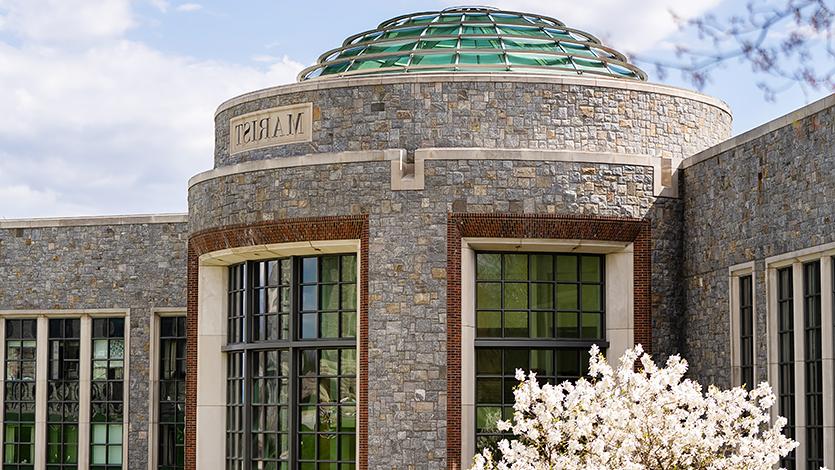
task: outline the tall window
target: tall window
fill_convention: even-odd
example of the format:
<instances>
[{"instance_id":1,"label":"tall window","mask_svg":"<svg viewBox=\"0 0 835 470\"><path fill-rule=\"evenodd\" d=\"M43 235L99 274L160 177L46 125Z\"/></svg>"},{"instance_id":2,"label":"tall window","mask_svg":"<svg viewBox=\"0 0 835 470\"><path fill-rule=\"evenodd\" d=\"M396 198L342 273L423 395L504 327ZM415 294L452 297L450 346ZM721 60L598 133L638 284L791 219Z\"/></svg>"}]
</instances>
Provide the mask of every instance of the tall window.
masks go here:
<instances>
[{"instance_id":1,"label":"tall window","mask_svg":"<svg viewBox=\"0 0 835 470\"><path fill-rule=\"evenodd\" d=\"M785 428L785 433L788 437L793 439L795 435L794 358L794 327L793 290L793 276L791 266L778 270L777 275L777 304L778 326L777 330L778 342L778 391L779 413L787 419L787 424ZM795 455L793 451L781 461L781 466L791 470L795 469Z\"/></svg>"},{"instance_id":2,"label":"tall window","mask_svg":"<svg viewBox=\"0 0 835 470\"><path fill-rule=\"evenodd\" d=\"M3 469L26 470L34 469L35 441L35 416L36 352L37 323L35 319L6 320L5 392L4 413L4 434Z\"/></svg>"},{"instance_id":3,"label":"tall window","mask_svg":"<svg viewBox=\"0 0 835 470\"><path fill-rule=\"evenodd\" d=\"M77 468L78 462L80 350L80 322L79 318L69 319L54 318L48 320L48 350L47 423L47 470Z\"/></svg>"},{"instance_id":4,"label":"tall window","mask_svg":"<svg viewBox=\"0 0 835 470\"><path fill-rule=\"evenodd\" d=\"M754 335L753 302L752 275L739 277L739 312L740 318L739 322L740 328L740 355L741 383L750 390L754 388Z\"/></svg>"},{"instance_id":5,"label":"tall window","mask_svg":"<svg viewBox=\"0 0 835 470\"><path fill-rule=\"evenodd\" d=\"M122 469L123 439L124 397L124 355L125 351L124 332L125 327L124 318L94 318L92 336L92 364L91 391L90 468L94 470Z\"/></svg>"},{"instance_id":6,"label":"tall window","mask_svg":"<svg viewBox=\"0 0 835 470\"><path fill-rule=\"evenodd\" d=\"M357 377L356 337L357 327L357 301L356 254L288 258L244 263L230 268L228 296L227 378L226 469L315 469L354 470L356 461Z\"/></svg>"},{"instance_id":7,"label":"tall window","mask_svg":"<svg viewBox=\"0 0 835 470\"><path fill-rule=\"evenodd\" d=\"M806 463L808 468L819 468L823 466L823 404L822 351L821 302L821 292L820 261L803 264L804 276L804 346L805 354L804 361L805 367L806 453Z\"/></svg>"},{"instance_id":8,"label":"tall window","mask_svg":"<svg viewBox=\"0 0 835 470\"><path fill-rule=\"evenodd\" d=\"M159 470L172 470L184 468L185 386L185 368L186 338L185 317L162 317L159 322L160 326L159 346L160 350L159 377L159 402L158 406L159 414L157 466Z\"/></svg>"},{"instance_id":9,"label":"tall window","mask_svg":"<svg viewBox=\"0 0 835 470\"><path fill-rule=\"evenodd\" d=\"M476 254L476 424L476 445L478 449L495 444L502 436L495 427L496 421L512 416L514 377L516 368L535 371L542 381L553 383L576 379L587 371L589 346L596 343L605 347L604 257L597 255L526 253L494 253L482 252Z\"/></svg>"}]
</instances>

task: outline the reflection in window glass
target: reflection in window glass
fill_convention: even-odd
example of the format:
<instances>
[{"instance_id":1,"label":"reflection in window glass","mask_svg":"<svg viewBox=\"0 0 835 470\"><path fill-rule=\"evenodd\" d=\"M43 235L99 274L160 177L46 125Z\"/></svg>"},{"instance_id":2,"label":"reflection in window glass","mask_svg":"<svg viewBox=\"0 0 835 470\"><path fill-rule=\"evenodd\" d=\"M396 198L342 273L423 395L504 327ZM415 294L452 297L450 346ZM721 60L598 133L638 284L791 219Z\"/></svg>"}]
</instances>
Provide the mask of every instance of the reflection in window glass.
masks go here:
<instances>
[{"instance_id":1,"label":"reflection in window glass","mask_svg":"<svg viewBox=\"0 0 835 470\"><path fill-rule=\"evenodd\" d=\"M500 439L507 438L511 435L499 432L495 423L501 419L512 419L514 399L513 390L518 383L515 377L516 369L535 372L540 383L560 383L567 380L575 380L588 370L588 355L586 349L566 348L476 348L476 442L478 450L488 446L494 446Z\"/></svg>"},{"instance_id":2,"label":"reflection in window glass","mask_svg":"<svg viewBox=\"0 0 835 470\"><path fill-rule=\"evenodd\" d=\"M158 430L158 447L157 464L159 470L172 470L184 468L185 387L185 370L186 338L185 317L162 317L160 321L160 354L158 395L159 399L158 406L159 421Z\"/></svg>"},{"instance_id":3,"label":"reflection in window glass","mask_svg":"<svg viewBox=\"0 0 835 470\"><path fill-rule=\"evenodd\" d=\"M229 284L229 321L240 322L242 332L230 338L227 355L226 469L238 470L249 468L285 470L354 469L356 464L357 376L356 338L357 334L357 256L336 254L250 262L231 267L229 276L242 281Z\"/></svg>"},{"instance_id":4,"label":"reflection in window glass","mask_svg":"<svg viewBox=\"0 0 835 470\"><path fill-rule=\"evenodd\" d=\"M95 470L122 469L124 404L124 395L125 323L124 318L94 318L92 323L93 327L92 338L92 365L91 388L90 468Z\"/></svg>"},{"instance_id":5,"label":"reflection in window glass","mask_svg":"<svg viewBox=\"0 0 835 470\"><path fill-rule=\"evenodd\" d=\"M79 385L80 355L80 319L53 319L48 321L48 353L47 414L47 470L56 470L66 468L77 468L78 458Z\"/></svg>"},{"instance_id":6,"label":"reflection in window glass","mask_svg":"<svg viewBox=\"0 0 835 470\"><path fill-rule=\"evenodd\" d=\"M37 323L35 319L21 319L19 320L6 320L5 360L4 431L3 469L34 469L35 435L35 400Z\"/></svg>"},{"instance_id":7,"label":"reflection in window glass","mask_svg":"<svg viewBox=\"0 0 835 470\"><path fill-rule=\"evenodd\" d=\"M298 411L299 421L299 460L301 469L334 468L339 464L354 464L356 457L356 349L305 349L300 352L300 366Z\"/></svg>"},{"instance_id":8,"label":"reflection in window glass","mask_svg":"<svg viewBox=\"0 0 835 470\"><path fill-rule=\"evenodd\" d=\"M476 412L475 420L477 448L494 447L497 441L507 436L496 430L496 421L512 418L513 389L516 385L515 370L535 371L542 382L557 383L578 378L587 371L589 346L605 339L604 257L597 255L534 253L476 253L476 371L475 384Z\"/></svg>"},{"instance_id":9,"label":"reflection in window glass","mask_svg":"<svg viewBox=\"0 0 835 470\"><path fill-rule=\"evenodd\" d=\"M604 338L604 320L605 316L603 258L598 255L577 255L477 253L476 314L477 338L546 338L600 340Z\"/></svg>"}]
</instances>

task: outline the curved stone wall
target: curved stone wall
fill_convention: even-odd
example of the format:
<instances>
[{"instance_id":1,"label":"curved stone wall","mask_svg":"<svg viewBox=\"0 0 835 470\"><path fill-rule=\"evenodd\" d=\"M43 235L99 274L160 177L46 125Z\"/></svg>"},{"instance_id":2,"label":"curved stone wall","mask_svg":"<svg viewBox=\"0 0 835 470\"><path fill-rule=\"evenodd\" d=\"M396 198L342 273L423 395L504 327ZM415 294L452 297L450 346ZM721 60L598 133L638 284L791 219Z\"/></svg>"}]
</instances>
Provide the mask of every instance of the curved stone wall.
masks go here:
<instances>
[{"instance_id":1,"label":"curved stone wall","mask_svg":"<svg viewBox=\"0 0 835 470\"><path fill-rule=\"evenodd\" d=\"M447 375L447 228L449 212L579 214L644 218L654 202L652 167L564 162L493 160L482 161L442 160L427 162L424 191L391 191L390 186L391 166L389 161L322 165L264 170L216 177L194 184L189 191L191 233L214 228L273 220L357 214L368 214L369 236L369 353L368 416L369 468L401 468L412 462L427 462L428 468L446 468ZM414 400L415 390L422 390L423 398L419 403Z\"/></svg>"},{"instance_id":2,"label":"curved stone wall","mask_svg":"<svg viewBox=\"0 0 835 470\"><path fill-rule=\"evenodd\" d=\"M426 147L463 147L574 150L652 155L668 158L684 158L729 138L731 117L724 103L709 97L677 88L623 80L543 76L504 76L448 74L425 76L403 76L301 83L242 95L221 105L215 118L216 128L215 168L243 162L316 153L402 148L410 151ZM260 110L302 103L312 103L312 141L230 154L230 119Z\"/></svg>"},{"instance_id":3,"label":"curved stone wall","mask_svg":"<svg viewBox=\"0 0 835 470\"><path fill-rule=\"evenodd\" d=\"M425 462L428 468L446 468L448 444L460 430L447 428L447 402L452 381L447 382L448 231L451 213L516 214L617 217L649 224L652 234L652 293L660 292L635 309L672 312L653 316L652 342L660 356L675 352L677 311L682 299L675 295L680 251L680 206L677 200L660 198L658 180L670 179L659 157L675 161L727 138L730 132L730 115L721 103L694 93L642 83L578 78L446 75L309 82L245 95L222 105L216 117L216 170L194 177L189 192L189 222L191 235L218 228L294 219L363 214L368 216L368 377L368 468L404 468L410 463ZM310 103L312 140L230 154L229 123L235 117L275 107ZM396 187L399 148L414 155L422 177L420 185ZM463 148L500 149L465 158ZM507 150L537 149L545 152L511 152Z\"/></svg>"}]
</instances>

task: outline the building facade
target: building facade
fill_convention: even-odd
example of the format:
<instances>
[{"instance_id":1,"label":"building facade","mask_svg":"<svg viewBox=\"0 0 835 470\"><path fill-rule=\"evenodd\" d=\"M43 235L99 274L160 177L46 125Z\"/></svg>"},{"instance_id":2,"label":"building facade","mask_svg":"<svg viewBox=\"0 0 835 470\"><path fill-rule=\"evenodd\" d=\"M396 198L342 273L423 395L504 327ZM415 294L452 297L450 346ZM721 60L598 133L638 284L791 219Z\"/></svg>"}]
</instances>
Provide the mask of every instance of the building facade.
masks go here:
<instances>
[{"instance_id":1,"label":"building facade","mask_svg":"<svg viewBox=\"0 0 835 470\"><path fill-rule=\"evenodd\" d=\"M687 90L646 82L645 74L590 35L543 16L479 8L459 8L398 17L348 39L300 74L298 83L244 94L221 104L215 116L215 166L188 181L188 214L0 221L0 361L3 365L3 468L314 469L462 469L478 448L500 438L493 423L509 410L515 367L531 369L552 382L581 376L592 343L616 355L638 342L660 359L679 352L689 360L693 379L724 386L771 382L779 396L778 413L790 417L790 433L802 444L785 464L798 469L835 466L835 230L834 95L732 139L730 110L722 101Z\"/></svg>"}]
</instances>

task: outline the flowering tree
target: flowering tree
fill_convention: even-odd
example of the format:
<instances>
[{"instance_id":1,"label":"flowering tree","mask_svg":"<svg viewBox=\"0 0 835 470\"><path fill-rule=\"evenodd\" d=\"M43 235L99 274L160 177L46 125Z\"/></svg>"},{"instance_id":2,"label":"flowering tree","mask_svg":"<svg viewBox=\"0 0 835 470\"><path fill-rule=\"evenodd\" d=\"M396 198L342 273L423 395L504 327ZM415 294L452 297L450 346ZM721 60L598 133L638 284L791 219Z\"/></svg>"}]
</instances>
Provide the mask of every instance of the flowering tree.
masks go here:
<instances>
[{"instance_id":1,"label":"flowering tree","mask_svg":"<svg viewBox=\"0 0 835 470\"><path fill-rule=\"evenodd\" d=\"M488 449L475 456L473 470L629 469L769 469L797 446L796 442L784 436L782 430L787 421L781 417L771 426L768 410L776 400L769 386L765 382L749 392L741 388L722 390L712 386L704 394L699 383L683 378L688 364L678 356L670 356L664 368L657 367L639 345L624 354L616 371L611 368L596 346L591 349L589 377L556 385L538 385L535 374L516 370L516 378L521 382L514 392L515 400L513 422L498 421L498 429L515 433L515 441L502 440L498 445L502 457L496 459ZM636 361L640 361L640 370L635 372Z\"/></svg>"}]
</instances>

